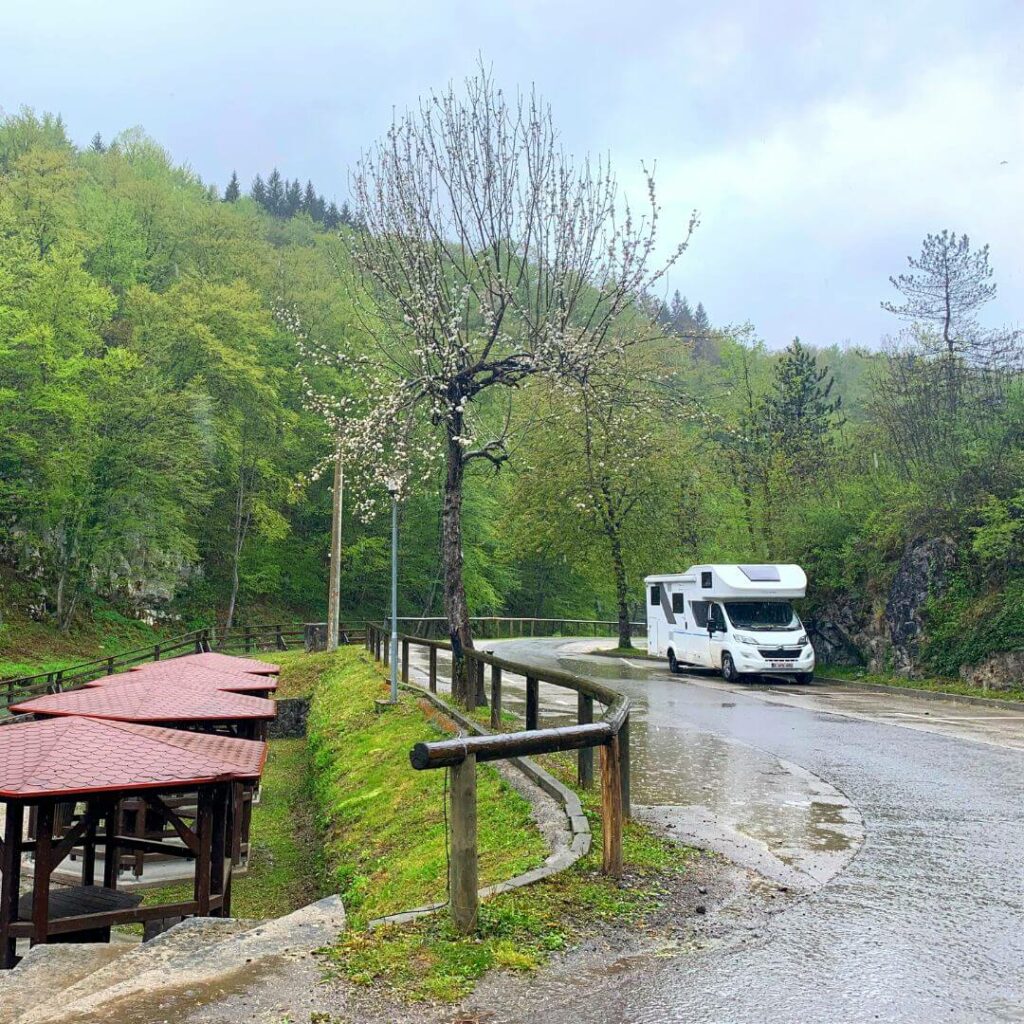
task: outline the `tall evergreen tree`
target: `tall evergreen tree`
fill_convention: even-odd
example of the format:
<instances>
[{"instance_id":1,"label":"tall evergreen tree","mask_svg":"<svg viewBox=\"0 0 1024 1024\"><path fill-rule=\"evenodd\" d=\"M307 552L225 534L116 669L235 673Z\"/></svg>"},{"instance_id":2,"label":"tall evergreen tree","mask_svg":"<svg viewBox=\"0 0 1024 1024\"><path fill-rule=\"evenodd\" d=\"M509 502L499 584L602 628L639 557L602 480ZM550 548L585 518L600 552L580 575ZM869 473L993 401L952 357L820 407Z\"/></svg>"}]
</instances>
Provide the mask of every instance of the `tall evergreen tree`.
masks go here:
<instances>
[{"instance_id":1,"label":"tall evergreen tree","mask_svg":"<svg viewBox=\"0 0 1024 1024\"><path fill-rule=\"evenodd\" d=\"M307 180L302 199L301 209L311 217L314 217L317 199L317 195L311 180Z\"/></svg>"},{"instance_id":2,"label":"tall evergreen tree","mask_svg":"<svg viewBox=\"0 0 1024 1024\"><path fill-rule=\"evenodd\" d=\"M693 314L693 320L696 327L701 331L705 332L711 329L711 325L710 320L702 303L703 302L699 302Z\"/></svg>"},{"instance_id":3,"label":"tall evergreen tree","mask_svg":"<svg viewBox=\"0 0 1024 1024\"><path fill-rule=\"evenodd\" d=\"M337 207L335 202L331 201L325 213L323 222L325 227L330 230L338 228L342 222L342 216Z\"/></svg>"},{"instance_id":4,"label":"tall evergreen tree","mask_svg":"<svg viewBox=\"0 0 1024 1024\"><path fill-rule=\"evenodd\" d=\"M257 174L252 183L250 194L251 198L262 207L266 208L267 204L267 188L261 176Z\"/></svg>"},{"instance_id":5,"label":"tall evergreen tree","mask_svg":"<svg viewBox=\"0 0 1024 1024\"><path fill-rule=\"evenodd\" d=\"M100 132L96 132L93 137L90 144L90 150L100 154L105 153L107 148L103 141L102 136Z\"/></svg>"},{"instance_id":6,"label":"tall evergreen tree","mask_svg":"<svg viewBox=\"0 0 1024 1024\"><path fill-rule=\"evenodd\" d=\"M237 173L233 170L228 186L226 187L223 199L226 202L232 203L237 201L240 196L240 186Z\"/></svg>"},{"instance_id":7,"label":"tall evergreen tree","mask_svg":"<svg viewBox=\"0 0 1024 1024\"><path fill-rule=\"evenodd\" d=\"M302 208L302 202L303 194L298 178L286 183L284 200L283 204L282 215L286 217L291 217L299 213Z\"/></svg>"},{"instance_id":8,"label":"tall evergreen tree","mask_svg":"<svg viewBox=\"0 0 1024 1024\"><path fill-rule=\"evenodd\" d=\"M285 184L276 166L272 171L267 181L266 200L266 207L270 213L279 216L284 213L285 193Z\"/></svg>"},{"instance_id":9,"label":"tall evergreen tree","mask_svg":"<svg viewBox=\"0 0 1024 1024\"><path fill-rule=\"evenodd\" d=\"M833 394L834 380L827 366L818 367L815 355L808 351L796 337L775 367L772 389L763 402L759 418L763 432L791 461L798 476L809 477L825 463L831 447L833 430L841 424L841 396Z\"/></svg>"}]
</instances>

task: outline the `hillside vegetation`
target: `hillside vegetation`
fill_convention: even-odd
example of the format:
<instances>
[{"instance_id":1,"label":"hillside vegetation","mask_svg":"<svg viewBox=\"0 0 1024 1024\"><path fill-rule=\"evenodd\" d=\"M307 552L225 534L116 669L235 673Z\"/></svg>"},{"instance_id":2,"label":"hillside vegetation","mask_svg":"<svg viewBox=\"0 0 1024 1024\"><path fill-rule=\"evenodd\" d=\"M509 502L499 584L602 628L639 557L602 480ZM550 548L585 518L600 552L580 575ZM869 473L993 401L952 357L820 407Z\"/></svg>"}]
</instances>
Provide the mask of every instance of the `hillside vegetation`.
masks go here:
<instances>
[{"instance_id":1,"label":"hillside vegetation","mask_svg":"<svg viewBox=\"0 0 1024 1024\"><path fill-rule=\"evenodd\" d=\"M330 519L330 475L315 471L332 448L322 411L309 404L302 380L315 379L318 392L344 394L346 379L323 365L307 366L295 331L282 326L285 309L318 344L357 356L375 342L347 245L361 221L277 175L283 198L271 202L261 178L255 199L234 181L225 194L203 181L137 128L84 149L74 146L60 118L24 111L0 122L0 650L7 671L104 646L94 623L141 621L172 632L209 620L323 616ZM821 651L836 661L949 674L1024 645L1024 458L1024 400L1015 335L981 331L975 316L990 288L987 252L945 234L927 243L916 274L947 257L978 285L945 322L933 318L908 281L892 312L910 325L892 352L883 353L812 339L780 353L766 350L751 328L714 327L704 306L641 296L629 330L641 324L651 341L624 354L618 375L630 388L607 390L592 407L539 380L509 412L513 455L498 474L484 461L467 478L463 519L466 590L471 612L613 618L620 603L642 616L642 575L705 561L793 560L806 566L812 584L807 610ZM401 509L402 613L440 614L439 537L441 479L419 480ZM387 603L388 522L352 516L345 501L343 600L345 615L380 615ZM676 274L701 253L699 234Z\"/></svg>"}]
</instances>

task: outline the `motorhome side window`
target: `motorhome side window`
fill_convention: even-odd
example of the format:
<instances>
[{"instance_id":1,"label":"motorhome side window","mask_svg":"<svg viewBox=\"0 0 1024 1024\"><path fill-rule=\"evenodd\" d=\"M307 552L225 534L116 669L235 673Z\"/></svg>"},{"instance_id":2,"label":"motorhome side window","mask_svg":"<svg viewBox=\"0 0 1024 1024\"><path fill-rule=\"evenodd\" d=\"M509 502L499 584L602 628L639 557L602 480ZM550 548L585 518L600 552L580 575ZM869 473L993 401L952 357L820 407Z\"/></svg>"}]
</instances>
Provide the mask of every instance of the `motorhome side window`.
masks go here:
<instances>
[{"instance_id":1,"label":"motorhome side window","mask_svg":"<svg viewBox=\"0 0 1024 1024\"><path fill-rule=\"evenodd\" d=\"M706 629L708 618L709 601L691 601L691 610L695 625L701 629Z\"/></svg>"},{"instance_id":2,"label":"motorhome side window","mask_svg":"<svg viewBox=\"0 0 1024 1024\"><path fill-rule=\"evenodd\" d=\"M702 589L711 589L713 585L712 572L708 571L703 571L701 574L701 583Z\"/></svg>"},{"instance_id":3,"label":"motorhome side window","mask_svg":"<svg viewBox=\"0 0 1024 1024\"><path fill-rule=\"evenodd\" d=\"M714 627L716 631L725 632L726 628L724 616L721 607L717 604L712 604L710 612L711 623Z\"/></svg>"},{"instance_id":4,"label":"motorhome side window","mask_svg":"<svg viewBox=\"0 0 1024 1024\"><path fill-rule=\"evenodd\" d=\"M672 593L672 612L677 615L685 613L685 604L684 595L680 593Z\"/></svg>"},{"instance_id":5,"label":"motorhome side window","mask_svg":"<svg viewBox=\"0 0 1024 1024\"><path fill-rule=\"evenodd\" d=\"M650 587L650 595L649 602L652 607L660 604L660 585L654 585Z\"/></svg>"}]
</instances>

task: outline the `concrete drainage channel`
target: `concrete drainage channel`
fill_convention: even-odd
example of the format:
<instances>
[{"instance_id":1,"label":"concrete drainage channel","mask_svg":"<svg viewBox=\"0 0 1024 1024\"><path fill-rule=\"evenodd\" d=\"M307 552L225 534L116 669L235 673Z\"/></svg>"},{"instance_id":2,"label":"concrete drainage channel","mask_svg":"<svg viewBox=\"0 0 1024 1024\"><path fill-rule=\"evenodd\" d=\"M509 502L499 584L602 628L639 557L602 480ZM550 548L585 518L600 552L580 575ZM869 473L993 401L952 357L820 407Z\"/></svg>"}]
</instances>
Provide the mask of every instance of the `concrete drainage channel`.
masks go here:
<instances>
[{"instance_id":1,"label":"concrete drainage channel","mask_svg":"<svg viewBox=\"0 0 1024 1024\"><path fill-rule=\"evenodd\" d=\"M565 870L590 851L592 840L592 833L578 796L570 789L528 758L510 758L507 763L513 766L531 786L537 787L560 807L564 816L563 841L545 836L553 850L542 866L507 880L479 889L481 899L534 884ZM416 685L402 683L402 688L426 700L468 733L476 735L488 735L489 731L451 706L427 689ZM369 921L370 929L390 924L401 924L444 910L448 903L439 902Z\"/></svg>"}]
</instances>

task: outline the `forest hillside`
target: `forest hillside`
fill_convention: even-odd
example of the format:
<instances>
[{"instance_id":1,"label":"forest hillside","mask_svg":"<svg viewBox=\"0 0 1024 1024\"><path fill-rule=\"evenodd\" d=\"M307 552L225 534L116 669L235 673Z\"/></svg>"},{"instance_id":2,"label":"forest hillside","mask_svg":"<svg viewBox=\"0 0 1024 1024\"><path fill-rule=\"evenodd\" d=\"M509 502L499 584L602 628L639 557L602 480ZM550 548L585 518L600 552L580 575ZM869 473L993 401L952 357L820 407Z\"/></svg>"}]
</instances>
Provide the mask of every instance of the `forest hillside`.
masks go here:
<instances>
[{"instance_id":1,"label":"forest hillside","mask_svg":"<svg viewBox=\"0 0 1024 1024\"><path fill-rule=\"evenodd\" d=\"M304 348L283 309L320 345L359 353L374 341L348 242L365 227L348 206L273 171L244 187L235 175L221 188L207 184L138 129L76 148L60 118L23 111L0 123L0 656L17 655L19 631L33 629L73 636L103 615L162 626L324 616L331 512L330 431L307 386L344 391L344 376L304 364ZM1018 674L1024 635L1024 396L1017 335L980 329L977 316L995 282L986 250L946 232L907 242L911 271L877 288L893 314L893 341L882 351L809 338L769 352L749 326L716 325L697 299L641 297L636 318L649 338L620 367L632 385L586 407L563 391L533 382L512 416L513 455L500 469L476 467L467 480L463 523L466 590L471 612L614 618L620 604L643 617L642 575L705 561L796 561L811 579L805 614L824 660L888 670L958 674L996 685ZM401 504L402 614L441 615L439 568L440 481L427 475ZM346 616L379 616L386 611L389 549L387 518L353 515L346 496L342 601ZM934 286L941 266L954 302L936 313ZM700 257L699 235L675 274Z\"/></svg>"}]
</instances>

